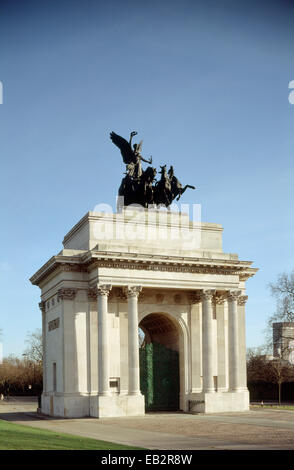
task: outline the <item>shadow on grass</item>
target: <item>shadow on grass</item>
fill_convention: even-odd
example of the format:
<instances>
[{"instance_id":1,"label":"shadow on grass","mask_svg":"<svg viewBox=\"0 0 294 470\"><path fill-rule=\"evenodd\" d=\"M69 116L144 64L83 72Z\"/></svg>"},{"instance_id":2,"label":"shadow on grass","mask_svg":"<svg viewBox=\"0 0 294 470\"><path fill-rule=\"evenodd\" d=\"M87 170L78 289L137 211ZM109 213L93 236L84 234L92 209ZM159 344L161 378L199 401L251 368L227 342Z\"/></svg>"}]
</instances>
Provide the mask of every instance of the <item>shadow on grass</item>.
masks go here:
<instances>
[{"instance_id":1,"label":"shadow on grass","mask_svg":"<svg viewBox=\"0 0 294 470\"><path fill-rule=\"evenodd\" d=\"M33 420L38 421L45 419L41 417L35 412L24 412L14 411L16 412L10 411L12 412L0 412L0 420L3 420L11 422L18 421L24 421L24 422Z\"/></svg>"}]
</instances>

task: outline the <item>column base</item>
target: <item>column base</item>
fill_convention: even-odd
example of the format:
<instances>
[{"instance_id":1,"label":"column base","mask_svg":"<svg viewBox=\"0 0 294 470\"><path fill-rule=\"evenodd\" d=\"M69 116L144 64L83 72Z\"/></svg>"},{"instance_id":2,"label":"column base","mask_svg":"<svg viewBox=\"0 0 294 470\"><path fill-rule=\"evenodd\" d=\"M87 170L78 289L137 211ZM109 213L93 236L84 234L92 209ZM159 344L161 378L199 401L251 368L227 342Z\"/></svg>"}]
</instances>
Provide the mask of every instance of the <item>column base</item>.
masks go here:
<instances>
[{"instance_id":1,"label":"column base","mask_svg":"<svg viewBox=\"0 0 294 470\"><path fill-rule=\"evenodd\" d=\"M48 392L42 394L41 399L41 413L45 415L57 417L72 418L86 417L90 415L90 397L88 393L70 393L66 394L58 393L52 393Z\"/></svg>"},{"instance_id":2,"label":"column base","mask_svg":"<svg viewBox=\"0 0 294 470\"><path fill-rule=\"evenodd\" d=\"M105 396L90 397L90 416L99 418L108 417L133 416L143 416L145 413L145 399L142 394L136 395L119 395Z\"/></svg>"},{"instance_id":3,"label":"column base","mask_svg":"<svg viewBox=\"0 0 294 470\"><path fill-rule=\"evenodd\" d=\"M232 391L223 392L217 391L213 393L207 393L191 394L186 396L186 402L185 411L192 413L213 413L232 412L249 411L249 392L244 390L239 390L236 392L230 392Z\"/></svg>"},{"instance_id":4,"label":"column base","mask_svg":"<svg viewBox=\"0 0 294 470\"><path fill-rule=\"evenodd\" d=\"M240 388L235 388L229 389L229 392L233 393L237 393L244 392L244 388L238 387Z\"/></svg>"},{"instance_id":5,"label":"column base","mask_svg":"<svg viewBox=\"0 0 294 470\"><path fill-rule=\"evenodd\" d=\"M90 416L99 418L106 417L131 416L143 416L145 413L145 398L142 394L132 395L123 394L102 396L97 394L77 393L70 393L66 394L50 393L43 393L41 399L41 407L40 412L45 415L50 416L68 418L78 418Z\"/></svg>"}]
</instances>

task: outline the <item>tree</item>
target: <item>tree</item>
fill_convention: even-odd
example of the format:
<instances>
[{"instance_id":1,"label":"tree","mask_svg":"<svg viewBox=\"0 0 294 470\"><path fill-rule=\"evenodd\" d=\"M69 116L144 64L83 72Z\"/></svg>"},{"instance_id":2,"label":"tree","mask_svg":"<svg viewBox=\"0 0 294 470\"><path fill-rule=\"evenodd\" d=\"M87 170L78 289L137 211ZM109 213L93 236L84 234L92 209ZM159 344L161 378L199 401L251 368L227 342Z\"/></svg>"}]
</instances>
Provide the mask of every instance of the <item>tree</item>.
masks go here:
<instances>
[{"instance_id":1,"label":"tree","mask_svg":"<svg viewBox=\"0 0 294 470\"><path fill-rule=\"evenodd\" d=\"M267 356L264 354L260 354L263 352L261 348L250 348L247 352L247 378L248 382L252 382L265 381L265 375L264 371L266 364L265 357Z\"/></svg>"},{"instance_id":2,"label":"tree","mask_svg":"<svg viewBox=\"0 0 294 470\"><path fill-rule=\"evenodd\" d=\"M255 350L249 350L247 356L247 367L248 383L255 383L260 382L277 385L278 389L279 405L281 402L281 397L282 383L294 380L294 366L287 360L293 347L290 342L294 340L293 336L287 335L287 322L294 323L294 270L289 274L283 273L278 276L276 282L269 284L272 296L276 299L276 311L269 317L267 327L265 331L266 337L266 344L262 347Z\"/></svg>"},{"instance_id":3,"label":"tree","mask_svg":"<svg viewBox=\"0 0 294 470\"><path fill-rule=\"evenodd\" d=\"M280 274L277 279L276 283L270 283L269 285L272 295L276 298L277 306L276 313L271 316L270 319L271 323L279 321L294 322L294 269L290 274L284 273Z\"/></svg>"},{"instance_id":4,"label":"tree","mask_svg":"<svg viewBox=\"0 0 294 470\"><path fill-rule=\"evenodd\" d=\"M281 405L281 397L282 385L283 383L294 379L294 366L280 357L274 358L264 354L262 355L257 351L249 350L247 357L247 372L248 382L262 382L271 383L278 386L278 397L279 405Z\"/></svg>"},{"instance_id":5,"label":"tree","mask_svg":"<svg viewBox=\"0 0 294 470\"><path fill-rule=\"evenodd\" d=\"M278 276L276 282L268 284L272 295L276 300L276 311L269 317L267 326L265 332L266 336L267 350L273 351L273 323L280 322L294 322L294 269L290 274L283 273ZM279 339L281 344L282 349L288 348L288 341L294 339L291 336L281 335ZM281 351L283 357L286 351Z\"/></svg>"},{"instance_id":6,"label":"tree","mask_svg":"<svg viewBox=\"0 0 294 470\"><path fill-rule=\"evenodd\" d=\"M267 362L267 366L265 370L267 377L267 381L276 384L278 387L278 395L279 405L281 405L281 398L282 384L294 378L293 370L293 366L286 361L281 358L275 358L272 360Z\"/></svg>"},{"instance_id":7,"label":"tree","mask_svg":"<svg viewBox=\"0 0 294 470\"><path fill-rule=\"evenodd\" d=\"M43 350L42 337L42 333L41 329L37 329L33 332L31 332L27 333L27 337L26 341L27 347L23 355L27 358L28 361L34 362L40 364L42 364L43 358Z\"/></svg>"},{"instance_id":8,"label":"tree","mask_svg":"<svg viewBox=\"0 0 294 470\"><path fill-rule=\"evenodd\" d=\"M42 367L40 363L35 363L11 355L11 356L4 358L0 368L0 393L2 393L6 396L13 395L18 395L31 394L35 395L40 393L42 389ZM32 389L29 388L31 384Z\"/></svg>"}]
</instances>

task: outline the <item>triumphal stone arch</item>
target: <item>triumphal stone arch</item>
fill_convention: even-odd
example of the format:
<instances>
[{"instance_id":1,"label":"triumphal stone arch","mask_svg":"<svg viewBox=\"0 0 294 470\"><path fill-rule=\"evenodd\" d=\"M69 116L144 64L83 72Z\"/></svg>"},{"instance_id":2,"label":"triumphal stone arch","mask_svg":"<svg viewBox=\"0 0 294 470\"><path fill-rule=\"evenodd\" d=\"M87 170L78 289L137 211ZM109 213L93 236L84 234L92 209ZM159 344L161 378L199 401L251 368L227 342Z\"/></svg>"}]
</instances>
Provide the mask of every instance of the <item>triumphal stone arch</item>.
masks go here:
<instances>
[{"instance_id":1,"label":"triumphal stone arch","mask_svg":"<svg viewBox=\"0 0 294 470\"><path fill-rule=\"evenodd\" d=\"M249 261L240 261L236 254L224 253L222 247L222 225L211 223L191 222L186 214L160 210L136 209L129 207L118 213L89 212L68 232L63 241L63 250L44 264L30 280L41 289L41 307L43 323L44 381L42 400L42 412L47 415L67 417L91 416L96 417L142 415L148 410L182 410L186 412L201 412L246 411L249 406L249 396L246 383L245 306L246 300L245 281L256 272Z\"/></svg>"}]
</instances>

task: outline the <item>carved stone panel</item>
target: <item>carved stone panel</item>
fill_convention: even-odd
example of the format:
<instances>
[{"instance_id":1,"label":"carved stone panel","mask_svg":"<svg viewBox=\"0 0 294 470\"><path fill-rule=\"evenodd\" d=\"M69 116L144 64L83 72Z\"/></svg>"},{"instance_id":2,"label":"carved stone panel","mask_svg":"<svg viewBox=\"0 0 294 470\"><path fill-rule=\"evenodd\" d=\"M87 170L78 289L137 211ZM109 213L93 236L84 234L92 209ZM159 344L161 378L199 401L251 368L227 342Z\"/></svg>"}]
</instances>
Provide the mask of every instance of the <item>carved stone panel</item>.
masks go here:
<instances>
[{"instance_id":1,"label":"carved stone panel","mask_svg":"<svg viewBox=\"0 0 294 470\"><path fill-rule=\"evenodd\" d=\"M72 300L75 298L77 291L77 289L71 288L61 288L63 289L59 289L57 295L58 300Z\"/></svg>"}]
</instances>

